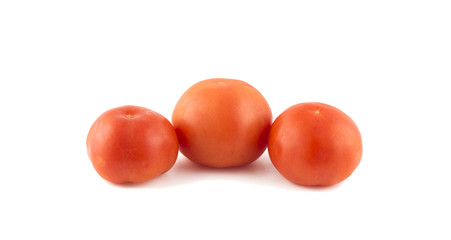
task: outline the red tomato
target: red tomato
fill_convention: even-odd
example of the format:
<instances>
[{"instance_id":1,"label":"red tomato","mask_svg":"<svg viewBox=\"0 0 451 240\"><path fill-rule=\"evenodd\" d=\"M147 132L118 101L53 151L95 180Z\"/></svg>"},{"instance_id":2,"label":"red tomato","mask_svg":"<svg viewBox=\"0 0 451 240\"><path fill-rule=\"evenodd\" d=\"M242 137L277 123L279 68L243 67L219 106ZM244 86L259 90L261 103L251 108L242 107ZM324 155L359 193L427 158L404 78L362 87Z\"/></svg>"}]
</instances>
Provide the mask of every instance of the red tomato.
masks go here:
<instances>
[{"instance_id":1,"label":"red tomato","mask_svg":"<svg viewBox=\"0 0 451 240\"><path fill-rule=\"evenodd\" d=\"M257 159L265 151L267 144L267 138L272 120L272 114L269 106L264 97L253 87L244 81L218 78L201 81L190 88L181 96L173 112L172 121L176 130L180 145L180 151L189 159L197 163L207 166L219 168L245 165Z\"/></svg>"},{"instance_id":2,"label":"red tomato","mask_svg":"<svg viewBox=\"0 0 451 240\"><path fill-rule=\"evenodd\" d=\"M361 159L362 153L362 144L360 132L353 120L340 110L332 106L321 103L302 103L293 106L284 111L274 122L270 131L268 143L268 150L271 160L278 171L287 179L297 184L304 185L332 185L342 181L349 177L358 165Z\"/></svg>"},{"instance_id":3,"label":"red tomato","mask_svg":"<svg viewBox=\"0 0 451 240\"><path fill-rule=\"evenodd\" d=\"M105 111L94 123L89 132L87 139L87 146L88 154L95 169L99 175L108 181L115 183L136 182L143 182L153 178L169 170L174 164L178 154L178 143L175 131L170 122L161 115L144 107L130 106L124 106Z\"/></svg>"}]
</instances>

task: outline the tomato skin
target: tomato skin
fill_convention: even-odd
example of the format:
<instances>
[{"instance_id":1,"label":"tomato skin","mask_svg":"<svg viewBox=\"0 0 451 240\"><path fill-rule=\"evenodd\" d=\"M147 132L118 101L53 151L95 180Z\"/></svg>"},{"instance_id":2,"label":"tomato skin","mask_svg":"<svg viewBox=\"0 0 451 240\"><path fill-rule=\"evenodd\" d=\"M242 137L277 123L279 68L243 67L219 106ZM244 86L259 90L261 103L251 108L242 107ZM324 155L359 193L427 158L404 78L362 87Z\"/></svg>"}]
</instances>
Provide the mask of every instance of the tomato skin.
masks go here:
<instances>
[{"instance_id":1,"label":"tomato skin","mask_svg":"<svg viewBox=\"0 0 451 240\"><path fill-rule=\"evenodd\" d=\"M169 170L175 163L178 153L178 143L175 131L170 122L161 115L153 111L143 107L133 106L129 105L111 109L99 116L92 126L88 134L87 141L87 148L89 157L95 169L102 178L112 183L143 182L153 178Z\"/></svg>"},{"instance_id":2,"label":"tomato skin","mask_svg":"<svg viewBox=\"0 0 451 240\"><path fill-rule=\"evenodd\" d=\"M182 95L174 109L172 119L173 124L178 136L181 153L191 160L202 165L217 168L240 166L253 162L264 152L267 146L267 139L272 120L271 109L263 96L253 87L249 84L240 80L218 78L201 81L195 84Z\"/></svg>"},{"instance_id":3,"label":"tomato skin","mask_svg":"<svg viewBox=\"0 0 451 240\"><path fill-rule=\"evenodd\" d=\"M279 172L287 179L299 185L314 186L324 186L336 184L348 178L356 168L360 162L362 155L362 142L360 133L358 128L351 118L335 107L322 103L309 102L297 104L284 111L274 122L270 131L268 143L268 151L271 161Z\"/></svg>"}]
</instances>

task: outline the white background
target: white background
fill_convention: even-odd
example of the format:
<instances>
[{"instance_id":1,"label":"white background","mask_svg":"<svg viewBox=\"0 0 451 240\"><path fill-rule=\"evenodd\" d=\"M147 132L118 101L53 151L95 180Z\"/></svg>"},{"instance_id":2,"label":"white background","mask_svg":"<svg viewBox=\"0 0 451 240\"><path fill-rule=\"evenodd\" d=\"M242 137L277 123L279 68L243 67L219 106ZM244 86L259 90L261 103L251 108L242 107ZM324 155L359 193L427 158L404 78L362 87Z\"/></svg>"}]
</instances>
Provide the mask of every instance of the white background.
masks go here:
<instances>
[{"instance_id":1,"label":"white background","mask_svg":"<svg viewBox=\"0 0 451 240\"><path fill-rule=\"evenodd\" d=\"M411 239L450 239L451 127L450 95L451 65L451 1L243 1L70 1L17 1L0 1L0 239ZM130 104L148 107L170 119L175 102L187 88L198 81L215 77L234 78L249 82L265 96L273 111L274 118L290 106L300 102L318 101L337 106L355 120L362 133L364 150L361 164L350 178L338 185L324 188L306 188L289 183L273 167L266 152L256 162L243 168L216 170L196 166L180 154L174 167L167 173L144 184L121 186L110 184L98 176L87 157L85 142L89 127L101 113L113 107Z\"/></svg>"}]
</instances>

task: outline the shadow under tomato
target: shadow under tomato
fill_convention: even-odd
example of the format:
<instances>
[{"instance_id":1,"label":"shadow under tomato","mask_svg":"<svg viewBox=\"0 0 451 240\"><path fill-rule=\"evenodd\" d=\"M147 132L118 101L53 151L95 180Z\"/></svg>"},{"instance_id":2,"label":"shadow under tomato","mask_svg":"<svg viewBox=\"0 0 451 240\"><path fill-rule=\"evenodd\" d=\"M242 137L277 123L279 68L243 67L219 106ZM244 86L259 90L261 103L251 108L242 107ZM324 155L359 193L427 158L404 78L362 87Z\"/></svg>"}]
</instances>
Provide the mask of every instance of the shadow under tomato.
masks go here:
<instances>
[{"instance_id":1,"label":"shadow under tomato","mask_svg":"<svg viewBox=\"0 0 451 240\"><path fill-rule=\"evenodd\" d=\"M193 184L197 182L218 180L223 181L236 181L264 186L281 188L296 191L326 191L339 188L341 184L337 184L332 186L303 186L297 185L285 179L274 167L269 159L268 155L265 153L260 158L248 165L238 167L222 168L213 168L205 166L192 162L181 154L172 169L153 179L142 183L127 183L114 186L129 188L160 188L177 187L182 185Z\"/></svg>"},{"instance_id":2,"label":"shadow under tomato","mask_svg":"<svg viewBox=\"0 0 451 240\"><path fill-rule=\"evenodd\" d=\"M322 191L338 189L342 184L342 182L332 185L328 186L315 185L313 186L302 186L298 185L298 186L314 191Z\"/></svg>"}]
</instances>

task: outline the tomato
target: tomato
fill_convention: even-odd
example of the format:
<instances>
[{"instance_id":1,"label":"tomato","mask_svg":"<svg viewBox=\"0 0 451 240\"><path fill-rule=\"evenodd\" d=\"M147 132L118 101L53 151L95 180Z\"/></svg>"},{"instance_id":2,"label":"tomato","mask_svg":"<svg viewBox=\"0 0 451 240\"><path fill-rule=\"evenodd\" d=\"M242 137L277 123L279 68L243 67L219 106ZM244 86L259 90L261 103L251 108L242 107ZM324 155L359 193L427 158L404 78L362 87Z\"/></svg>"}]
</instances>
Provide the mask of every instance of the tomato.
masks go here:
<instances>
[{"instance_id":1,"label":"tomato","mask_svg":"<svg viewBox=\"0 0 451 240\"><path fill-rule=\"evenodd\" d=\"M143 182L153 178L169 170L175 163L178 153L178 142L174 128L168 120L161 115L144 107L132 106L121 106L123 107L114 108L105 112L95 121L90 130L87 139L87 148L89 157L95 169L102 178L113 183L138 182Z\"/></svg>"},{"instance_id":2,"label":"tomato","mask_svg":"<svg viewBox=\"0 0 451 240\"><path fill-rule=\"evenodd\" d=\"M218 78L201 81L189 88L181 97L177 103L173 112L172 119L179 141L181 153L191 160L202 165L217 168L239 166L253 162L265 151L267 144L267 138L272 121L272 114L269 106L264 97L253 87L247 83L239 80Z\"/></svg>"},{"instance_id":3,"label":"tomato","mask_svg":"<svg viewBox=\"0 0 451 240\"><path fill-rule=\"evenodd\" d=\"M287 179L297 184L304 185L321 185L326 186L338 183L349 177L359 164L362 154L362 142L360 133L358 128L351 118L335 107L321 103L300 103L289 108L282 113L274 122L271 128L268 141L268 150L271 161L279 172Z\"/></svg>"}]
</instances>

